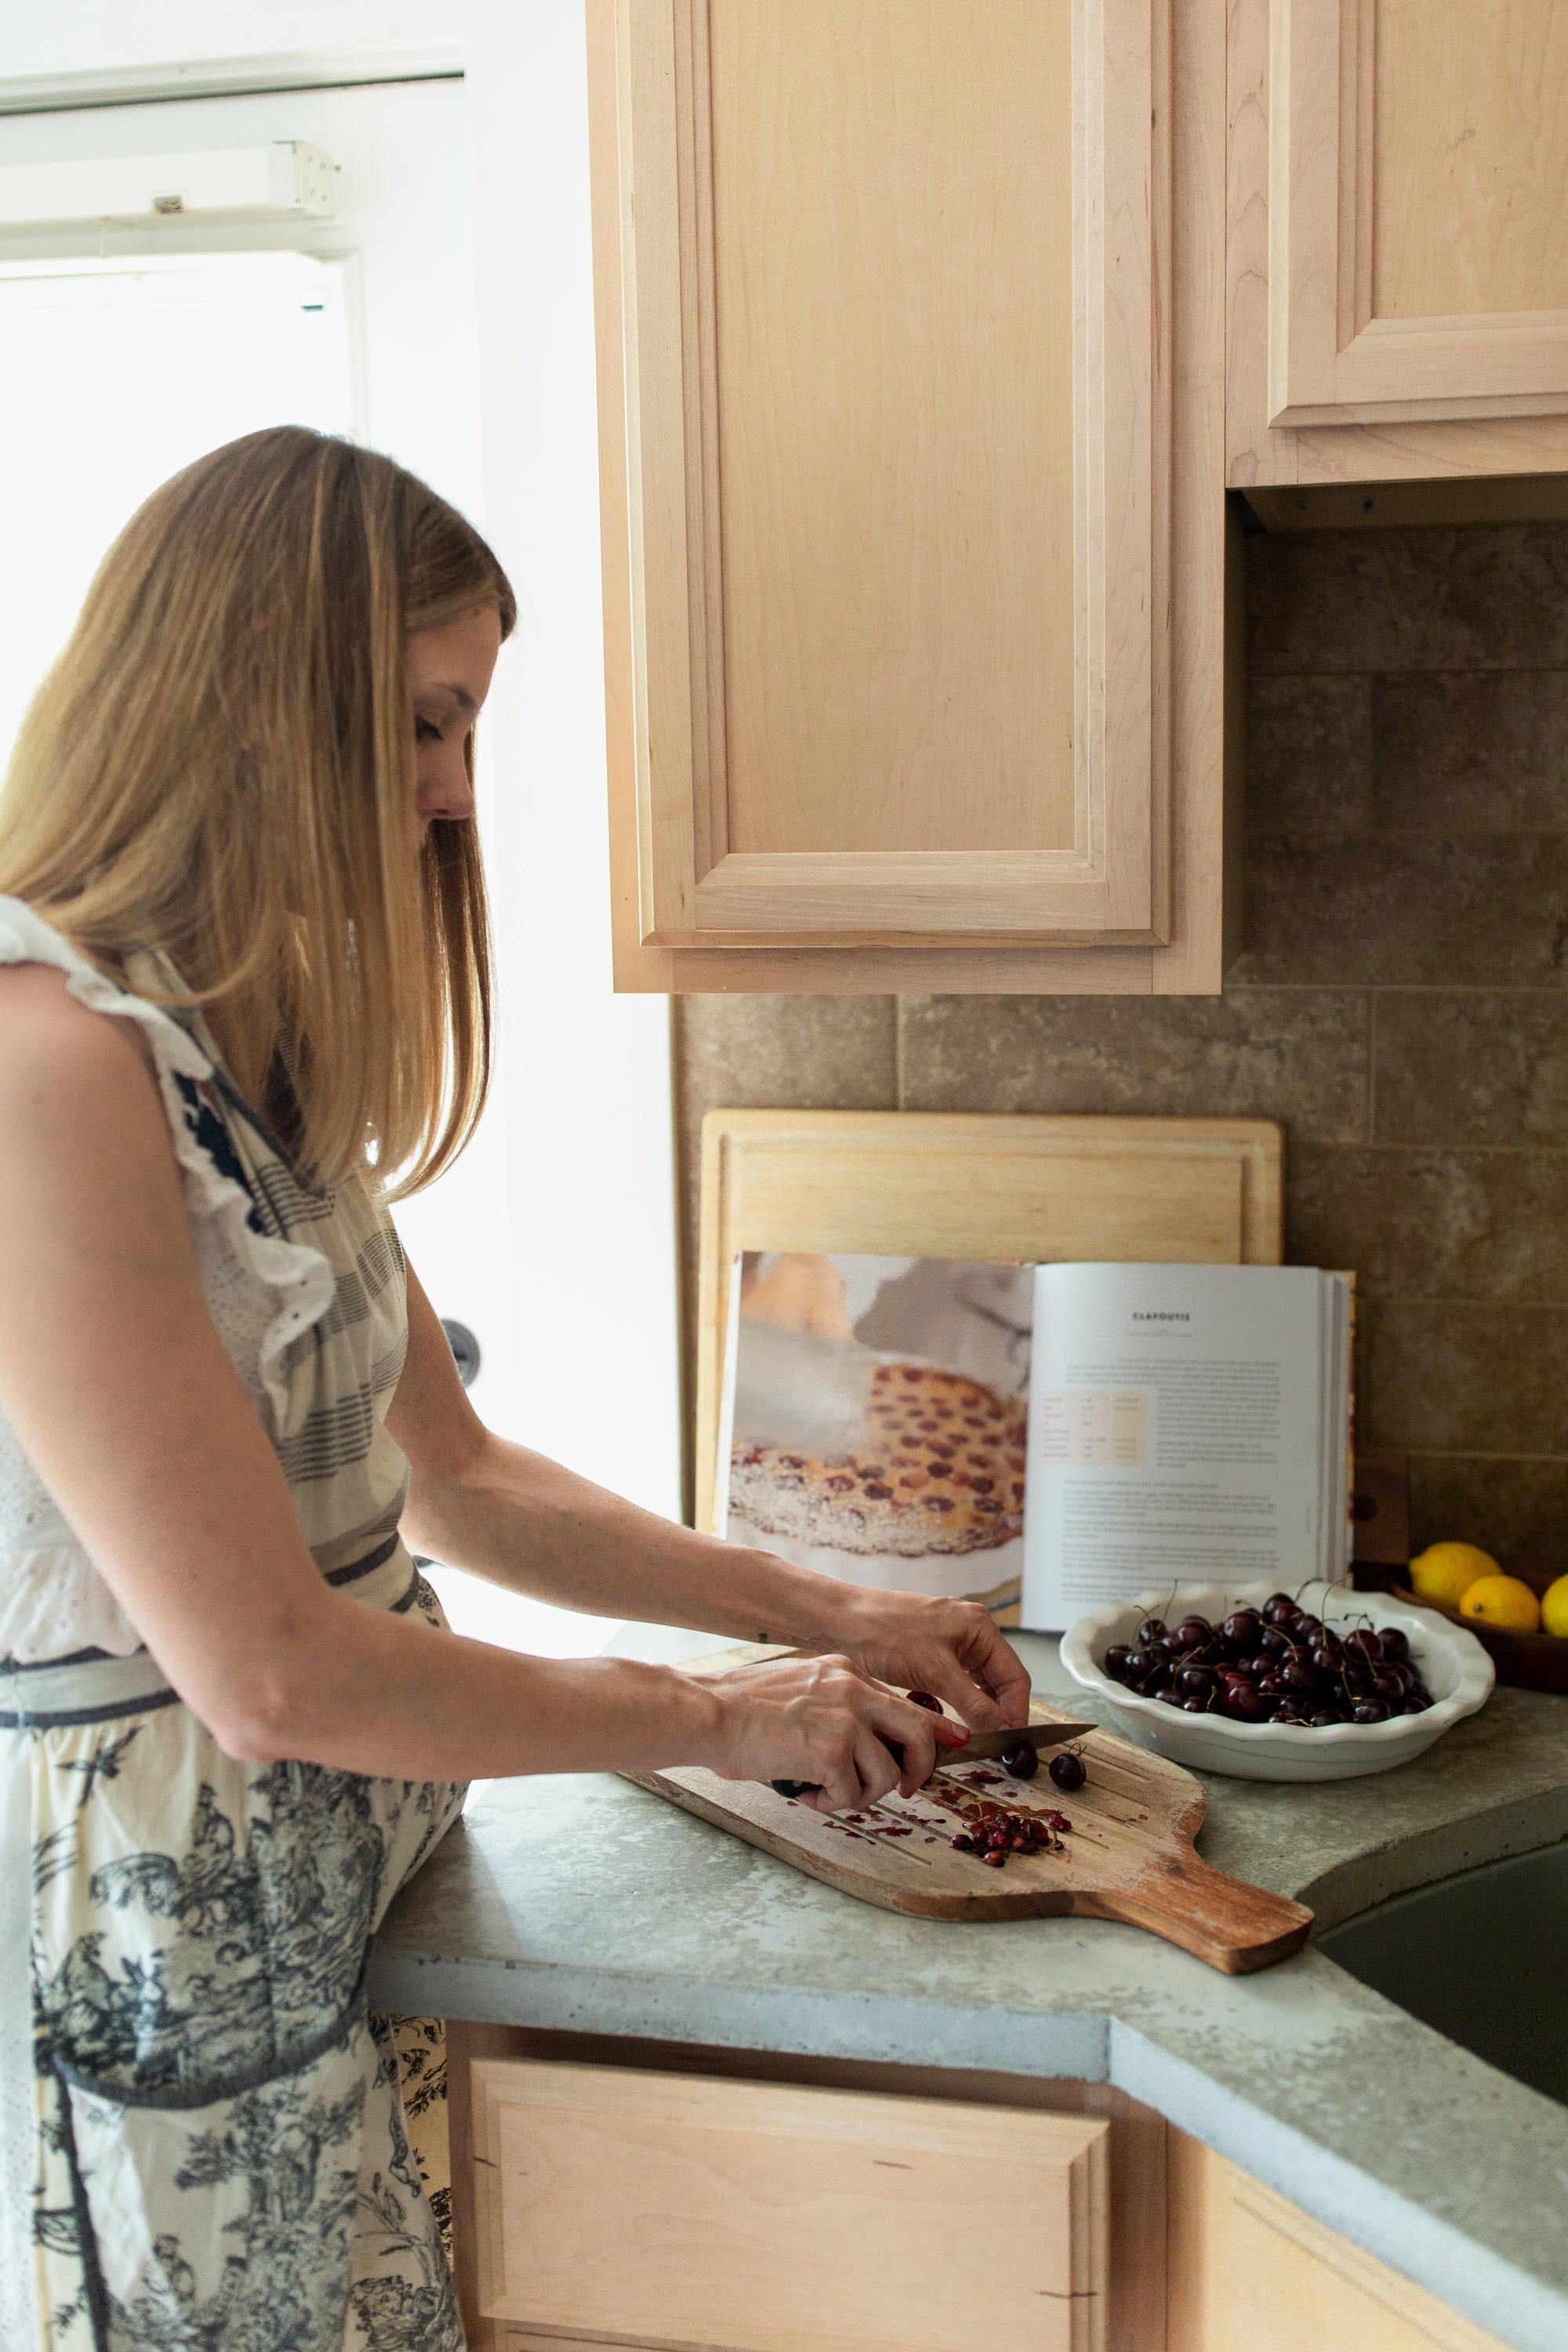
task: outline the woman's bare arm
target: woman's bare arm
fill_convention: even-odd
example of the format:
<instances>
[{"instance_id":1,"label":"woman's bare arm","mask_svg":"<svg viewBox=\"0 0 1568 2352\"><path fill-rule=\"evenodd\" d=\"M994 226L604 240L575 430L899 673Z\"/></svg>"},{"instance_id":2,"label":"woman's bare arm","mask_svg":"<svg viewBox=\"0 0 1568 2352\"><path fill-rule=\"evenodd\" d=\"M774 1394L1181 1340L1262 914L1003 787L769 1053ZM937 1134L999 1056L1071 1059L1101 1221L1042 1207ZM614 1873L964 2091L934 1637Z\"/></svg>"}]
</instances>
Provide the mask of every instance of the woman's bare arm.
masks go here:
<instances>
[{"instance_id":1,"label":"woman's bare arm","mask_svg":"<svg viewBox=\"0 0 1568 2352\"><path fill-rule=\"evenodd\" d=\"M856 1586L796 1567L771 1553L700 1535L645 1510L487 1429L468 1403L441 1326L411 1268L409 1278L409 1355L388 1420L389 1430L411 1461L414 1480L403 1527L410 1542L437 1559L569 1607L758 1640L785 1642L846 1654L868 1675L940 1695L976 1730L1027 1721L1029 1689L1026 1670L983 1606Z\"/></svg>"},{"instance_id":2,"label":"woman's bare arm","mask_svg":"<svg viewBox=\"0 0 1568 2352\"><path fill-rule=\"evenodd\" d=\"M324 1585L305 1547L277 1458L218 1339L200 1290L172 1147L149 1062L133 1028L78 1005L57 971L22 965L0 969L0 1402L40 1474L170 1682L230 1753L262 1760L286 1756L392 1777L440 1778L700 1761L733 1777L794 1777L824 1784L823 1808L860 1802L930 1769L932 1718L835 1659L807 1661L710 1685L673 1670L605 1659L561 1663L522 1657L366 1607ZM897 1776L879 1733L905 1743L906 1770Z\"/></svg>"}]
</instances>

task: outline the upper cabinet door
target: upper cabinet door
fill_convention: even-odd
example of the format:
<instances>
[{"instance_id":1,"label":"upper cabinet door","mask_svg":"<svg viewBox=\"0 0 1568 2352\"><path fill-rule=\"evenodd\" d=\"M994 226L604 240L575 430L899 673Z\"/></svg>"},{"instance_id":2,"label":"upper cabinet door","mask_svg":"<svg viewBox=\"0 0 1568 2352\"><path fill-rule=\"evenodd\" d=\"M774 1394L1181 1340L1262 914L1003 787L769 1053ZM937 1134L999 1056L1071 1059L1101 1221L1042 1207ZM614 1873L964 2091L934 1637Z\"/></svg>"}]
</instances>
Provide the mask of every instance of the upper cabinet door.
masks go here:
<instances>
[{"instance_id":1,"label":"upper cabinet door","mask_svg":"<svg viewBox=\"0 0 1568 2352\"><path fill-rule=\"evenodd\" d=\"M1268 31L1268 423L1274 427L1549 415L1568 411L1568 4L1554 0L1271 0Z\"/></svg>"},{"instance_id":2,"label":"upper cabinet door","mask_svg":"<svg viewBox=\"0 0 1568 2352\"><path fill-rule=\"evenodd\" d=\"M638 846L637 939L660 948L1152 941L1169 938L1167 0L603 0L614 22L614 152L596 152L595 173L615 173Z\"/></svg>"}]
</instances>

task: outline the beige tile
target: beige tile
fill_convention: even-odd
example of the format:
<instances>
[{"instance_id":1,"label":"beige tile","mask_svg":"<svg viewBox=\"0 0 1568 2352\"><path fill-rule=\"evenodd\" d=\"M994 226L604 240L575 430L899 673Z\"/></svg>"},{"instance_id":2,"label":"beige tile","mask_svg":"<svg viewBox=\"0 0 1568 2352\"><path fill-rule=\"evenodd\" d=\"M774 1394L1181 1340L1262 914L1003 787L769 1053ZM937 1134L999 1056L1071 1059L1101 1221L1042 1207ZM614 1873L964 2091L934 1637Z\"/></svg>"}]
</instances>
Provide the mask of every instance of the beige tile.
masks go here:
<instances>
[{"instance_id":1,"label":"beige tile","mask_svg":"<svg viewBox=\"0 0 1568 2352\"><path fill-rule=\"evenodd\" d=\"M1246 718L1246 814L1248 829L1284 833L1365 832L1371 824L1370 713L1373 681L1364 677L1260 675L1250 682Z\"/></svg>"},{"instance_id":2,"label":"beige tile","mask_svg":"<svg viewBox=\"0 0 1568 2352\"><path fill-rule=\"evenodd\" d=\"M1463 993L1389 992L1374 998L1373 1137L1380 1143L1434 1144L1447 1147L1568 1146L1568 997L1560 992Z\"/></svg>"},{"instance_id":3,"label":"beige tile","mask_svg":"<svg viewBox=\"0 0 1568 2352\"><path fill-rule=\"evenodd\" d=\"M911 997L901 1000L903 1107L913 1109L1277 1118L1288 1123L1292 1134L1333 1141L1363 1139L1366 1113L1365 1003L1352 992L1237 990L1219 999L1099 999Z\"/></svg>"},{"instance_id":4,"label":"beige tile","mask_svg":"<svg viewBox=\"0 0 1568 2352\"><path fill-rule=\"evenodd\" d=\"M1519 831L1568 833L1568 671L1529 670L1380 677L1370 681L1373 810L1378 827L1449 834Z\"/></svg>"},{"instance_id":5,"label":"beige tile","mask_svg":"<svg viewBox=\"0 0 1568 2352\"><path fill-rule=\"evenodd\" d=\"M1568 1152L1359 1149L1299 1144L1289 1152L1287 1169L1287 1257L1292 1262L1355 1270L1363 1298L1515 1300L1568 1307Z\"/></svg>"},{"instance_id":6,"label":"beige tile","mask_svg":"<svg viewBox=\"0 0 1568 2352\"><path fill-rule=\"evenodd\" d=\"M1274 984L1345 984L1559 988L1568 982L1568 839L1499 835L1457 841L1442 836L1332 838L1251 835L1246 849L1246 957L1237 969L1241 979Z\"/></svg>"},{"instance_id":7,"label":"beige tile","mask_svg":"<svg viewBox=\"0 0 1568 2352\"><path fill-rule=\"evenodd\" d=\"M1417 1454L1411 1458L1411 1538L1413 1551L1441 1539L1473 1541L1492 1554L1505 1570L1535 1569L1568 1573L1568 1460L1500 1460L1467 1455Z\"/></svg>"},{"instance_id":8,"label":"beige tile","mask_svg":"<svg viewBox=\"0 0 1568 2352\"><path fill-rule=\"evenodd\" d=\"M1502 667L1568 667L1568 525L1539 524L1479 528L1257 534L1247 539L1247 658L1251 671L1355 672Z\"/></svg>"},{"instance_id":9,"label":"beige tile","mask_svg":"<svg viewBox=\"0 0 1568 2352\"><path fill-rule=\"evenodd\" d=\"M1480 1305L1454 1301L1406 1302L1373 1300L1358 1320L1361 1441L1371 1447L1500 1454L1568 1454L1568 1309L1518 1302Z\"/></svg>"}]
</instances>

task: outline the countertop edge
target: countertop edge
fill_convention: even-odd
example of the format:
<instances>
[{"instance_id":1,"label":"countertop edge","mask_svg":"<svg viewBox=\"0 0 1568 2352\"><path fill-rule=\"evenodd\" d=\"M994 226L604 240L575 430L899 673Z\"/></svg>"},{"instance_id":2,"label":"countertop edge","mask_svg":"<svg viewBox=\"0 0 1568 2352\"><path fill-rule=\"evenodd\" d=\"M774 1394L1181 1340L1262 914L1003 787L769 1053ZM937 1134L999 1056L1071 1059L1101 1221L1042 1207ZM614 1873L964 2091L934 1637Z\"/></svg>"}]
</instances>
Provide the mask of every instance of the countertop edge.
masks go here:
<instances>
[{"instance_id":1,"label":"countertop edge","mask_svg":"<svg viewBox=\"0 0 1568 2352\"><path fill-rule=\"evenodd\" d=\"M1110 2083L1489 2333L1525 2352L1563 2352L1563 2298L1457 2227L1167 2050L1115 2014L983 2012L916 1999L718 1986L693 1976L653 1984L623 1971L384 1953L373 1960L368 1989L378 2009L553 2031L908 2064L916 2042L921 2065Z\"/></svg>"},{"instance_id":2,"label":"countertop edge","mask_svg":"<svg viewBox=\"0 0 1568 2352\"><path fill-rule=\"evenodd\" d=\"M1563 2298L1442 2218L1242 2097L1119 2021L1111 2020L1109 2081L1315 2219L1486 2331L1525 2352L1563 2352Z\"/></svg>"}]
</instances>

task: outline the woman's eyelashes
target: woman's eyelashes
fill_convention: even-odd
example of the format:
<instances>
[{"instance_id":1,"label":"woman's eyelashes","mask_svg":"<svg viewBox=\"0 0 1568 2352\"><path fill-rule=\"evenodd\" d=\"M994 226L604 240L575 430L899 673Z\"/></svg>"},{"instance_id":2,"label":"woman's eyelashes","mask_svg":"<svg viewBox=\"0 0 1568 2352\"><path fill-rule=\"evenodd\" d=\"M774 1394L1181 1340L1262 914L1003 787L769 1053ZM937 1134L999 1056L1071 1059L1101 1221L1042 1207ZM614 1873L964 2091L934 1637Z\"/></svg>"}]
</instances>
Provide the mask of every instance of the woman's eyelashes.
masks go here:
<instances>
[{"instance_id":1,"label":"woman's eyelashes","mask_svg":"<svg viewBox=\"0 0 1568 2352\"><path fill-rule=\"evenodd\" d=\"M416 743L429 740L439 741L443 740L440 727L428 719L416 715L415 723Z\"/></svg>"}]
</instances>

